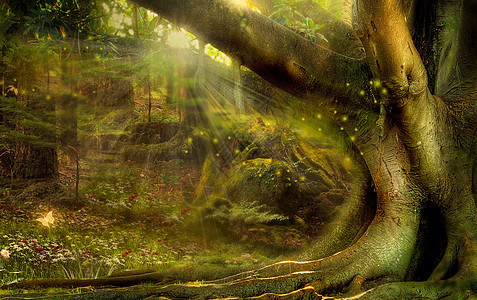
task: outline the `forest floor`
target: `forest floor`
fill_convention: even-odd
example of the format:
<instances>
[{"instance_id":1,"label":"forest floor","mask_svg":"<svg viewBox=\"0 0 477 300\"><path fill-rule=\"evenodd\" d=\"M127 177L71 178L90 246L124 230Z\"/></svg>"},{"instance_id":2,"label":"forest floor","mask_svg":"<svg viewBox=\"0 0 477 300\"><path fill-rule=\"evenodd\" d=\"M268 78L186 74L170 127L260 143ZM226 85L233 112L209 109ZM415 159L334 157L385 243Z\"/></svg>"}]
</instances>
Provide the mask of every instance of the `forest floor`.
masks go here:
<instances>
[{"instance_id":1,"label":"forest floor","mask_svg":"<svg viewBox=\"0 0 477 300\"><path fill-rule=\"evenodd\" d=\"M62 185L43 182L12 181L3 185L0 203L0 250L6 250L9 258L0 258L0 284L33 279L58 278L84 279L100 277L131 270L154 270L158 271L175 268L205 269L219 277L260 266L275 259L278 254L267 251L267 247L253 247L226 236L210 240L193 221L195 189L200 178L201 167L181 160L152 163L123 162L110 154L91 153L81 160L79 200L74 200L75 168L64 168L60 170ZM46 297L61 294L73 294L91 292L91 288L76 289L0 290L0 297L15 297L28 293L28 297Z\"/></svg>"}]
</instances>

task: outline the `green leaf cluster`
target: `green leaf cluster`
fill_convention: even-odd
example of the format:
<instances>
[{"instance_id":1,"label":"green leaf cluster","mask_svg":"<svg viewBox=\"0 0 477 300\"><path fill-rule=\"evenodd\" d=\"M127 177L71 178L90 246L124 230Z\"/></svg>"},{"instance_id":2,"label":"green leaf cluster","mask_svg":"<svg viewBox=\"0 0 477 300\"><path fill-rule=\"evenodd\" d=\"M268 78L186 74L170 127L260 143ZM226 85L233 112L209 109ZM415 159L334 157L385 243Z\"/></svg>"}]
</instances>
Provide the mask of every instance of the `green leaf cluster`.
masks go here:
<instances>
[{"instance_id":1,"label":"green leaf cluster","mask_svg":"<svg viewBox=\"0 0 477 300\"><path fill-rule=\"evenodd\" d=\"M324 26L321 24L315 24L313 19L302 14L299 8L305 4L309 0L279 0L277 4L274 6L275 10L269 17L273 19L278 22L278 23L291 29L315 43L318 37L319 38L326 41L325 36L318 32L316 32Z\"/></svg>"}]
</instances>

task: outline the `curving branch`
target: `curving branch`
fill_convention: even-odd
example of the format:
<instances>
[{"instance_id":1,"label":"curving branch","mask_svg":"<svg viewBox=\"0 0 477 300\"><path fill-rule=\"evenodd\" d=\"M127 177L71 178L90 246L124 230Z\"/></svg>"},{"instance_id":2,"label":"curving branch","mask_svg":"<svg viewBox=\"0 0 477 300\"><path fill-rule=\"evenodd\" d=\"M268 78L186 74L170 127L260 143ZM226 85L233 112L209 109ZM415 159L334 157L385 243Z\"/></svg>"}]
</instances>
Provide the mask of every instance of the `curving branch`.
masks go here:
<instances>
[{"instance_id":1,"label":"curving branch","mask_svg":"<svg viewBox=\"0 0 477 300\"><path fill-rule=\"evenodd\" d=\"M365 61L349 58L318 46L283 26L243 5L237 4L233 1L219 0L172 0L168 1L136 0L139 4L182 26L205 41L209 42L231 56L240 58L244 65L271 83L296 96L307 99L311 99L325 106L335 105L336 99L340 100L338 105L348 110L359 108L368 107L369 99L358 96L368 83L370 75Z\"/></svg>"},{"instance_id":2,"label":"curving branch","mask_svg":"<svg viewBox=\"0 0 477 300\"><path fill-rule=\"evenodd\" d=\"M427 89L427 77L425 68L420 56L414 45L413 41L406 23L406 18L400 1L392 0L381 0L377 1L365 0L361 0L356 3L355 26L359 36L365 48L367 59L371 68L374 77L382 81L386 84L389 89L391 95L396 98L403 98L415 95L420 94Z\"/></svg>"}]
</instances>

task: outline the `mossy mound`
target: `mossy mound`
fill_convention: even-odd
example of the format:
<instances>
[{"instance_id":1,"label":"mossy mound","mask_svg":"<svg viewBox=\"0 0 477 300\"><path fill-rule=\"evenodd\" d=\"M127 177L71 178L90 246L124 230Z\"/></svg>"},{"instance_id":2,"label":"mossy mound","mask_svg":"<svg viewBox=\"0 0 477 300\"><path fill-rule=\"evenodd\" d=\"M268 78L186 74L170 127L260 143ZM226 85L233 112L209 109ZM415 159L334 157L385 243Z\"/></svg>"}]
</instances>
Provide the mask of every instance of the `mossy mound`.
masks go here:
<instances>
[{"instance_id":1,"label":"mossy mound","mask_svg":"<svg viewBox=\"0 0 477 300\"><path fill-rule=\"evenodd\" d=\"M124 160L137 161L137 162L152 161L167 161L175 159L180 159L188 161L203 162L206 154L206 145L207 143L199 133L194 128L181 128L172 138L167 141L155 144L149 144L127 145L122 148L122 156Z\"/></svg>"},{"instance_id":2,"label":"mossy mound","mask_svg":"<svg viewBox=\"0 0 477 300\"><path fill-rule=\"evenodd\" d=\"M256 159L248 160L234 167L229 171L224 179L223 187L226 198L235 203L246 202L254 202L258 205L264 205L270 213L279 214L290 216L297 212L300 201L296 184L294 184L294 179L291 172L291 168L285 162L271 159L257 158Z\"/></svg>"}]
</instances>

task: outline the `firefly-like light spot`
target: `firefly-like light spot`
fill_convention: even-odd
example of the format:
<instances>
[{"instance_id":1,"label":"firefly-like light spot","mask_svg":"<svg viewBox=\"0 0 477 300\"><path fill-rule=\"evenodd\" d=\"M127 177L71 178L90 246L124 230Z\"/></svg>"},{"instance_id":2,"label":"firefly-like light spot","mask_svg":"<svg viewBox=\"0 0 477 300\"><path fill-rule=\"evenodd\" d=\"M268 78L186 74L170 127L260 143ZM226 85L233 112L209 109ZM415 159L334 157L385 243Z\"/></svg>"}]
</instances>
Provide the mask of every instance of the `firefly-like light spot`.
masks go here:
<instances>
[{"instance_id":1,"label":"firefly-like light spot","mask_svg":"<svg viewBox=\"0 0 477 300\"><path fill-rule=\"evenodd\" d=\"M342 119L342 121L346 122L348 119L348 117L347 116L343 116Z\"/></svg>"},{"instance_id":2,"label":"firefly-like light spot","mask_svg":"<svg viewBox=\"0 0 477 300\"><path fill-rule=\"evenodd\" d=\"M216 138L214 138L213 141L213 143L218 143L218 139Z\"/></svg>"},{"instance_id":3,"label":"firefly-like light spot","mask_svg":"<svg viewBox=\"0 0 477 300\"><path fill-rule=\"evenodd\" d=\"M363 90L362 89L359 93L360 96L365 96L365 91Z\"/></svg>"}]
</instances>

